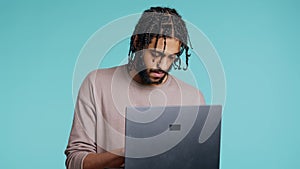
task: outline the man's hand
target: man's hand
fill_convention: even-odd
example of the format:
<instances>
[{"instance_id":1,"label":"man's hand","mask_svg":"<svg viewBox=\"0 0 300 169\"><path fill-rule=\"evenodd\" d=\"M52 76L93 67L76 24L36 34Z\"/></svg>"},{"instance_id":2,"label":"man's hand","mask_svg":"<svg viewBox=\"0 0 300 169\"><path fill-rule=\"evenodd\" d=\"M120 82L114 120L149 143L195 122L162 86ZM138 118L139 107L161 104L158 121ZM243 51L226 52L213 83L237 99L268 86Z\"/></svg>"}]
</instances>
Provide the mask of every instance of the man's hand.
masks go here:
<instances>
[{"instance_id":1,"label":"man's hand","mask_svg":"<svg viewBox=\"0 0 300 169\"><path fill-rule=\"evenodd\" d=\"M86 156L83 162L83 169L101 169L108 168L119 167L124 166L124 148L119 148L121 149L117 149L110 152L100 153L91 153Z\"/></svg>"}]
</instances>

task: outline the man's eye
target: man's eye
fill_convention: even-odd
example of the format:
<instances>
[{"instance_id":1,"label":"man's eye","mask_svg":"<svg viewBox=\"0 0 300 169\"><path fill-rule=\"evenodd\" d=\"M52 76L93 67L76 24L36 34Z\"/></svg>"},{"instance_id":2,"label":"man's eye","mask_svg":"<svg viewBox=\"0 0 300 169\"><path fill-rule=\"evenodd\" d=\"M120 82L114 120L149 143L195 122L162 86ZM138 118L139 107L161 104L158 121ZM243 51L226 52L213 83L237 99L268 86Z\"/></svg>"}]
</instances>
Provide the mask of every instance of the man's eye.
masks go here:
<instances>
[{"instance_id":1,"label":"man's eye","mask_svg":"<svg viewBox=\"0 0 300 169\"><path fill-rule=\"evenodd\" d=\"M151 55L154 57L161 57L163 55L157 52L151 51Z\"/></svg>"},{"instance_id":2,"label":"man's eye","mask_svg":"<svg viewBox=\"0 0 300 169\"><path fill-rule=\"evenodd\" d=\"M169 57L168 55L169 59L175 59L176 57L176 55L169 55Z\"/></svg>"}]
</instances>

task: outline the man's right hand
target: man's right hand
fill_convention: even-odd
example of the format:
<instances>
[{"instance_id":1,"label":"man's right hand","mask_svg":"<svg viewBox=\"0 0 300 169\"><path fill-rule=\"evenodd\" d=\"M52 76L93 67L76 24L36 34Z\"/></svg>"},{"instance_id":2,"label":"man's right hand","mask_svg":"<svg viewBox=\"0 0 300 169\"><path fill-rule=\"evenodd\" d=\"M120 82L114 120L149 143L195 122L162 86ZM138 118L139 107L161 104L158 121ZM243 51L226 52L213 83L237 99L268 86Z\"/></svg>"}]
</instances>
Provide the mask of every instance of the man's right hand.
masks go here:
<instances>
[{"instance_id":1,"label":"man's right hand","mask_svg":"<svg viewBox=\"0 0 300 169\"><path fill-rule=\"evenodd\" d=\"M83 162L83 169L100 169L109 168L120 167L124 166L124 148L120 148L122 149L118 149L111 151L113 152L95 153L91 153L86 156Z\"/></svg>"}]
</instances>

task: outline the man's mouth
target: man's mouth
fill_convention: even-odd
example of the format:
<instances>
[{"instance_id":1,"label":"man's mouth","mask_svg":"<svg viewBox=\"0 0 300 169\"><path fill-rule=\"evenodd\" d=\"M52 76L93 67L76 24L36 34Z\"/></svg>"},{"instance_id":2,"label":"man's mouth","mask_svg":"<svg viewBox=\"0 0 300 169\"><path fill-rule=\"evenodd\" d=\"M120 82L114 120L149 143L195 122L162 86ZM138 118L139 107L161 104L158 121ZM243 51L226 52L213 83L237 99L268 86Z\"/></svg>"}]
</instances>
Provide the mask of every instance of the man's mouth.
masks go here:
<instances>
[{"instance_id":1,"label":"man's mouth","mask_svg":"<svg viewBox=\"0 0 300 169\"><path fill-rule=\"evenodd\" d=\"M165 71L161 70L154 69L150 69L150 76L151 76L155 78L161 78L167 73Z\"/></svg>"}]
</instances>

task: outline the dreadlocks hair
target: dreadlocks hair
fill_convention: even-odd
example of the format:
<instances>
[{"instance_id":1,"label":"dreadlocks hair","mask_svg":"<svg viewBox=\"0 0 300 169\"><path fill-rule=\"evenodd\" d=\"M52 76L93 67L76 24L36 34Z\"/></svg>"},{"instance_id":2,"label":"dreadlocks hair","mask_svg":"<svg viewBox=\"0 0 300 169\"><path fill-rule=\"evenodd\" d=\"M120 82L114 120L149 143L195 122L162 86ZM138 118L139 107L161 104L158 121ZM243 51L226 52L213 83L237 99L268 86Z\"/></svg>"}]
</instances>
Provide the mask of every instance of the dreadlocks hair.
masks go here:
<instances>
[{"instance_id":1,"label":"dreadlocks hair","mask_svg":"<svg viewBox=\"0 0 300 169\"><path fill-rule=\"evenodd\" d=\"M164 38L164 51L166 46L166 38L177 38L181 43L180 50L178 54L177 52L177 57L173 63L174 69L181 69L181 60L180 55L185 51L185 66L182 70L187 70L189 63L188 65L189 58L191 54L189 54L189 48L187 44L188 39L190 43L189 37L185 23L175 9L164 7L152 7L144 11L136 26L132 36L130 40L130 46L128 56L128 69L131 70L134 66L134 60L136 56L136 52L140 50L147 49L153 38L156 38L155 46L154 48L156 49L159 38Z\"/></svg>"}]
</instances>

